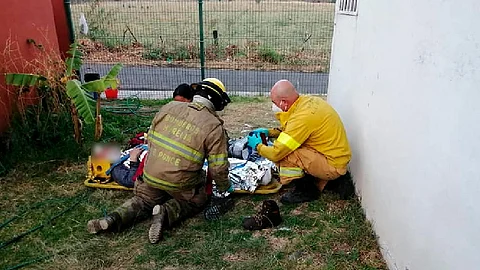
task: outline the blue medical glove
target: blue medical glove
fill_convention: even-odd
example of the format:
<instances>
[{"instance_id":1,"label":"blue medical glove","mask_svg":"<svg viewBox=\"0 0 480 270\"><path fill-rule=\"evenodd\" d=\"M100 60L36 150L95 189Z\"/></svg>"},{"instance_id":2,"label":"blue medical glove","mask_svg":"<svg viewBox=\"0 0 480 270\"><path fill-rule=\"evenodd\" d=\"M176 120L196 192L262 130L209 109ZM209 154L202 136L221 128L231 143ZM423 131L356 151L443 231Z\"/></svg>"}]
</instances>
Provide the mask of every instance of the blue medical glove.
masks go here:
<instances>
[{"instance_id":1,"label":"blue medical glove","mask_svg":"<svg viewBox=\"0 0 480 270\"><path fill-rule=\"evenodd\" d=\"M258 128L254 130L250 133L260 134L262 133L266 135L264 136L268 136L269 131L267 130L269 129L263 128Z\"/></svg>"},{"instance_id":2,"label":"blue medical glove","mask_svg":"<svg viewBox=\"0 0 480 270\"><path fill-rule=\"evenodd\" d=\"M248 137L248 140L247 145L253 149L257 150L256 149L257 145L262 143L262 140L259 134L260 133L255 133L251 132Z\"/></svg>"},{"instance_id":3,"label":"blue medical glove","mask_svg":"<svg viewBox=\"0 0 480 270\"><path fill-rule=\"evenodd\" d=\"M217 191L220 195L221 194L229 196L226 193L230 194L234 192L234 187L230 184L228 188L224 190L219 188L217 185Z\"/></svg>"}]
</instances>

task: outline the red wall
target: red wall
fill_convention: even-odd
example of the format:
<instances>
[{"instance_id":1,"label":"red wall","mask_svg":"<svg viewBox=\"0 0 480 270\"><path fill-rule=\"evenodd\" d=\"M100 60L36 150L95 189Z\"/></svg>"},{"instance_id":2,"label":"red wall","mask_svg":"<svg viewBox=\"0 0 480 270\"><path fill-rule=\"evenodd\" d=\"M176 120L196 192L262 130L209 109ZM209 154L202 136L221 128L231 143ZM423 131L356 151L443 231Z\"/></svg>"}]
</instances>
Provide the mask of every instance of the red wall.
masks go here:
<instances>
[{"instance_id":1,"label":"red wall","mask_svg":"<svg viewBox=\"0 0 480 270\"><path fill-rule=\"evenodd\" d=\"M69 48L70 44L69 35L69 31L68 27L67 18L64 6L64 0L51 0L52 2L57 35L59 48L64 57Z\"/></svg>"},{"instance_id":2,"label":"red wall","mask_svg":"<svg viewBox=\"0 0 480 270\"><path fill-rule=\"evenodd\" d=\"M56 50L66 51L68 48L68 28L66 22L66 16L64 15L63 0L2 0L0 11L0 54L4 55L7 40L10 38L13 42L17 42L22 58L26 60L33 60L36 48L31 44L27 44L27 39L32 39L43 45ZM0 131L4 131L8 126L13 102L5 85L4 72L15 72L14 65L21 65L20 59L6 65L0 62L0 104Z\"/></svg>"}]
</instances>

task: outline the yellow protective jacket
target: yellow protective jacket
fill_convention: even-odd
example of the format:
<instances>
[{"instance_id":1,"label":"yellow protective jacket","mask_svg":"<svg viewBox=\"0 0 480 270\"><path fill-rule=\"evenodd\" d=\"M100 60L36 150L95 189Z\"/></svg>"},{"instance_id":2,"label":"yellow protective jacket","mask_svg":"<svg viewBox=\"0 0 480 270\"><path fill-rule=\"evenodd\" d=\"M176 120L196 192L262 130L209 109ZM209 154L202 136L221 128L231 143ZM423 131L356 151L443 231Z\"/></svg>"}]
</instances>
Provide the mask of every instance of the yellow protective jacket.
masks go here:
<instances>
[{"instance_id":1,"label":"yellow protective jacket","mask_svg":"<svg viewBox=\"0 0 480 270\"><path fill-rule=\"evenodd\" d=\"M210 111L206 106L196 102L190 103L173 101L162 107L153 120L148 136L149 153L144 168L144 179L147 184L163 190L172 191L190 190L205 181L205 175L202 169L206 157L211 175L220 190L226 190L229 186L228 173L229 166L227 148L227 140L223 126L223 122L214 111Z\"/></svg>"},{"instance_id":2,"label":"yellow protective jacket","mask_svg":"<svg viewBox=\"0 0 480 270\"><path fill-rule=\"evenodd\" d=\"M303 146L312 148L324 155L327 159L329 164L337 168L345 168L351 157L351 152L344 127L339 116L333 108L325 101L319 97L301 95L294 103L288 111L277 113L276 116L282 126L278 129L273 129L269 130L269 137L278 137L272 146L266 146L261 144L256 148L260 155L274 162L278 162L299 147Z\"/></svg>"}]
</instances>

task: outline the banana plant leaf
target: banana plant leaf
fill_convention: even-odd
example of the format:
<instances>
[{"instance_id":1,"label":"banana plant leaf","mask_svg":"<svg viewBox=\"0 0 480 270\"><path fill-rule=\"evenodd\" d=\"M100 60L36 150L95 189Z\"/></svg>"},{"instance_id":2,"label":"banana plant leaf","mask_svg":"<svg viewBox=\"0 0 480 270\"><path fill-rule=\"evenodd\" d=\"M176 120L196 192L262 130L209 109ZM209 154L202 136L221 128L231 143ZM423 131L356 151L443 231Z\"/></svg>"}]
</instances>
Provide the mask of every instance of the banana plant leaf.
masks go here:
<instances>
[{"instance_id":1,"label":"banana plant leaf","mask_svg":"<svg viewBox=\"0 0 480 270\"><path fill-rule=\"evenodd\" d=\"M80 69L82 64L82 59L83 55L81 51L79 50L79 46L77 42L75 42L70 45L70 48L68 52L67 52L69 56L65 61L67 68L66 72L65 73L66 76L71 77L74 75L74 71Z\"/></svg>"},{"instance_id":2,"label":"banana plant leaf","mask_svg":"<svg viewBox=\"0 0 480 270\"><path fill-rule=\"evenodd\" d=\"M6 75L5 73L6 83L8 85L23 87L29 87L34 86L41 82L46 81L46 78L42 76L33 74L12 73L7 73Z\"/></svg>"},{"instance_id":3,"label":"banana plant leaf","mask_svg":"<svg viewBox=\"0 0 480 270\"><path fill-rule=\"evenodd\" d=\"M113 66L109 72L105 77L105 79L115 79L117 77L123 66L122 64L118 63Z\"/></svg>"},{"instance_id":4,"label":"banana plant leaf","mask_svg":"<svg viewBox=\"0 0 480 270\"><path fill-rule=\"evenodd\" d=\"M117 64L112 67L112 68L107 75L103 77L100 79L88 82L83 84L82 87L89 92L95 92L100 93L104 92L107 88L117 89L118 87L118 81L117 77L119 73L122 68L122 64Z\"/></svg>"},{"instance_id":5,"label":"banana plant leaf","mask_svg":"<svg viewBox=\"0 0 480 270\"><path fill-rule=\"evenodd\" d=\"M105 79L104 81L106 88L117 89L118 87L119 82L118 79Z\"/></svg>"},{"instance_id":6,"label":"banana plant leaf","mask_svg":"<svg viewBox=\"0 0 480 270\"><path fill-rule=\"evenodd\" d=\"M107 89L104 78L92 81L82 84L82 86L86 91L90 92L94 92L101 93Z\"/></svg>"},{"instance_id":7,"label":"banana plant leaf","mask_svg":"<svg viewBox=\"0 0 480 270\"><path fill-rule=\"evenodd\" d=\"M119 73L123 66L122 64L117 64L113 66L109 72L104 78L105 84L107 88L116 89L118 88L118 85L119 81L117 77Z\"/></svg>"},{"instance_id":8,"label":"banana plant leaf","mask_svg":"<svg viewBox=\"0 0 480 270\"><path fill-rule=\"evenodd\" d=\"M70 97L74 103L79 115L82 117L86 124L93 124L95 121L95 105L94 101L87 91L83 89L80 81L76 80L69 80L66 85L67 95Z\"/></svg>"}]
</instances>

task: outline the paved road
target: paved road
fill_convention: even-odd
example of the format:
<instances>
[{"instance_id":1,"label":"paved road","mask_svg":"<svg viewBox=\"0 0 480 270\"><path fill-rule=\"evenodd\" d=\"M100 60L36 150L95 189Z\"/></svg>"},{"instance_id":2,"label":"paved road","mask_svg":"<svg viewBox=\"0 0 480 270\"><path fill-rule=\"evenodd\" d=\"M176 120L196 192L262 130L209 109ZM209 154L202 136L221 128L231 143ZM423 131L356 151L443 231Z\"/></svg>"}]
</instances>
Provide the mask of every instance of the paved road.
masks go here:
<instances>
[{"instance_id":1,"label":"paved road","mask_svg":"<svg viewBox=\"0 0 480 270\"><path fill-rule=\"evenodd\" d=\"M327 94L328 77L328 73L310 73L275 71L212 70L206 70L206 77L216 77L223 81L227 88L229 93L246 96L251 95L268 95L271 87L277 81L281 79L287 79L291 81L301 93L316 94ZM121 86L119 93L119 98L122 98L134 95L144 99L158 99L170 97L173 90L179 84L184 82L189 83L195 82L200 80L200 70L191 68L139 66L125 65L120 74ZM104 64L85 63L82 68L82 75L89 72L100 73L102 76L106 74L112 65Z\"/></svg>"}]
</instances>

